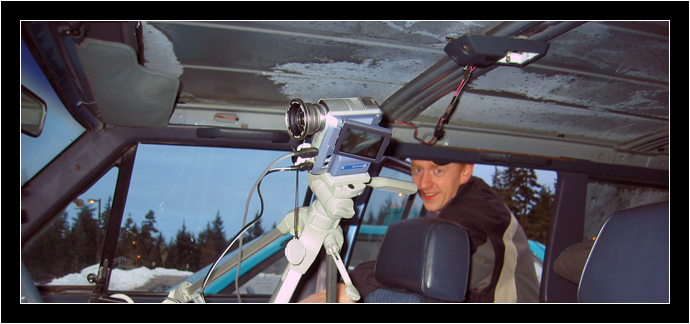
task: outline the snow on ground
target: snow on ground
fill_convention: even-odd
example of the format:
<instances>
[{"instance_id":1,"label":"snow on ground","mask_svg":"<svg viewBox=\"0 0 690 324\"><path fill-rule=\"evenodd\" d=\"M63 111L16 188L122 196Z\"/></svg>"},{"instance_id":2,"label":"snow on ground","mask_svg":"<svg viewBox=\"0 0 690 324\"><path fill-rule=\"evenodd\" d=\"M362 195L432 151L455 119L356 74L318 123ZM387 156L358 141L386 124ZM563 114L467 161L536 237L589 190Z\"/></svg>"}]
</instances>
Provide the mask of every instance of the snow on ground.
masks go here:
<instances>
[{"instance_id":1,"label":"snow on ground","mask_svg":"<svg viewBox=\"0 0 690 324\"><path fill-rule=\"evenodd\" d=\"M158 267L154 269L150 269L144 266L130 270L114 269L111 275L109 286L109 290L133 290L144 285L153 278L160 276L191 276L193 272ZM53 280L47 284L50 285L94 285L88 282L87 277L89 273L97 274L98 270L99 264L95 264L85 268L79 273L73 273Z\"/></svg>"}]
</instances>

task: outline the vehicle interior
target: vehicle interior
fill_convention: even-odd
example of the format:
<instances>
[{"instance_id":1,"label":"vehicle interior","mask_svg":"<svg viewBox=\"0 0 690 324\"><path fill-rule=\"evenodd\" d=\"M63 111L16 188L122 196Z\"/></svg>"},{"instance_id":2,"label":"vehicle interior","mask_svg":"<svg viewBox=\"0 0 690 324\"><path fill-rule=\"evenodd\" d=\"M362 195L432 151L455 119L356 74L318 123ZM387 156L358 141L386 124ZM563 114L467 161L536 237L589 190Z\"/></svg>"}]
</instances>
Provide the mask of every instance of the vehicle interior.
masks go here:
<instances>
[{"instance_id":1,"label":"vehicle interior","mask_svg":"<svg viewBox=\"0 0 690 324\"><path fill-rule=\"evenodd\" d=\"M373 177L385 166L405 170L411 158L507 167L534 168L555 172L557 176L541 276L540 303L578 303L578 286L554 272L553 264L562 251L597 232L607 217L619 210L669 200L670 160L669 20L617 21L22 21L21 39L68 113L85 131L21 187L21 245L24 250L63 210L116 164L119 171L100 252L100 269L85 292L86 299L72 298L75 287L58 289L29 284L22 288L23 301L66 302L112 302L107 274L115 259L117 236L126 217L125 205L137 152L147 144L270 150L282 153L292 153L303 142L288 132L286 112L295 98L307 106L331 98L366 98L383 113L377 126L392 132L383 158L368 168ZM24 92L34 106L22 104L22 133L35 138L53 107L31 97L44 97L34 89ZM340 223L345 233L341 259L347 265L351 259L351 249L362 220L361 209L371 192L354 198L355 216ZM127 294L134 302L159 303L167 293ZM605 195L602 188L611 185L635 188L632 194ZM207 295L207 302L238 302L238 294ZM588 230L585 218L594 213L601 219L594 230ZM241 302L268 302L267 296L247 296ZM295 295L305 296L315 291L299 286ZM31 278L22 261L22 277ZM333 266L327 266L329 276L337 276ZM302 205L311 203L307 194ZM202 280L191 283L198 289Z\"/></svg>"}]
</instances>

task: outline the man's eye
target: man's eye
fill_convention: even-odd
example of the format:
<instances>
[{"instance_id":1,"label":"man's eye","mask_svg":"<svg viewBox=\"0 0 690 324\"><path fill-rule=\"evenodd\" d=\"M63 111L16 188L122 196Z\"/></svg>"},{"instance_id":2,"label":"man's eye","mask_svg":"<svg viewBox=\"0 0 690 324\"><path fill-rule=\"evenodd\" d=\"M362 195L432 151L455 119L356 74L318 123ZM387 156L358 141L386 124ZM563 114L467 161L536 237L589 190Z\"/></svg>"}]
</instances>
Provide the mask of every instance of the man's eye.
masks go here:
<instances>
[{"instance_id":1,"label":"man's eye","mask_svg":"<svg viewBox=\"0 0 690 324\"><path fill-rule=\"evenodd\" d=\"M438 175L442 175L443 174L443 170L437 169L435 169L433 170L434 174Z\"/></svg>"},{"instance_id":2,"label":"man's eye","mask_svg":"<svg viewBox=\"0 0 690 324\"><path fill-rule=\"evenodd\" d=\"M412 173L417 174L421 173L422 169L421 171L421 168L413 168L412 171Z\"/></svg>"}]
</instances>

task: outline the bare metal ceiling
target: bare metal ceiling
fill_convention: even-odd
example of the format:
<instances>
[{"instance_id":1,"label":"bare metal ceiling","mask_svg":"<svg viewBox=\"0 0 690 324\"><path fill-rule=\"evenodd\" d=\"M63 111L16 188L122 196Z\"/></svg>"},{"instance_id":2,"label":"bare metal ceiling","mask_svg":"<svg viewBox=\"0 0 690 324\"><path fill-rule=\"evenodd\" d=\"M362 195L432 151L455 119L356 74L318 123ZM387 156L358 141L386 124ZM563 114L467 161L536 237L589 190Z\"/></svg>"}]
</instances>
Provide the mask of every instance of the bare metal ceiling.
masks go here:
<instances>
[{"instance_id":1,"label":"bare metal ceiling","mask_svg":"<svg viewBox=\"0 0 690 324\"><path fill-rule=\"evenodd\" d=\"M435 82L411 82L429 68L437 78L459 67L449 61L443 49L450 40L468 33L547 39L551 45L544 58L523 68L502 66L477 72L462 94L460 104L447 127L449 133L440 144L490 150L514 150L523 153L593 159L614 163L620 153L627 150L668 154L669 108L669 21L595 22L402 21L384 22L372 21L300 22L151 22L146 24L151 43L158 37L160 48L145 49L150 66L182 74L181 108L205 108L240 103L278 109L275 122L250 127L283 129L281 117L287 102L294 97L313 102L323 98L371 97L380 103L389 119L433 127L451 100L455 82L440 91L424 93L422 101L418 93ZM402 141L412 141L410 130L396 127L396 135ZM495 134L512 135L531 139L520 143L504 140ZM163 49L165 44L169 54L155 59L151 53ZM398 94L404 86L413 87L411 94ZM651 161L647 159L638 163L661 163L663 169L666 159ZM591 149L592 145L606 147L608 154ZM190 118L196 122L204 122L198 116ZM392 96L398 103L389 105ZM546 144L552 151L543 151Z\"/></svg>"}]
</instances>

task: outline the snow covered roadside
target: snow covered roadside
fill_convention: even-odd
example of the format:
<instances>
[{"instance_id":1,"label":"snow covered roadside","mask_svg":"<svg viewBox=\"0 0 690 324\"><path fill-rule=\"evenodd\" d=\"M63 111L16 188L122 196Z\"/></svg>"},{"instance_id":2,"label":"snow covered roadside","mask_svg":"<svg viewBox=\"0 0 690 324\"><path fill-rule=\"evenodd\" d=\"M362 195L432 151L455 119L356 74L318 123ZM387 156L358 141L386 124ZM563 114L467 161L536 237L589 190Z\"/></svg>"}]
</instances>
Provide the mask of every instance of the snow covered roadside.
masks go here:
<instances>
[{"instance_id":1,"label":"snow covered roadside","mask_svg":"<svg viewBox=\"0 0 690 324\"><path fill-rule=\"evenodd\" d=\"M135 290L139 287L143 286L148 283L151 279L161 276L191 276L193 272L158 267L154 269L150 269L144 266L130 270L114 269L112 273L109 285L109 290ZM88 282L87 277L90 273L96 274L98 271L99 264L95 264L85 268L79 273L73 273L53 280L47 285L73 285L88 286L93 284Z\"/></svg>"}]
</instances>

